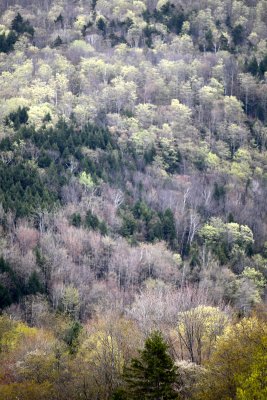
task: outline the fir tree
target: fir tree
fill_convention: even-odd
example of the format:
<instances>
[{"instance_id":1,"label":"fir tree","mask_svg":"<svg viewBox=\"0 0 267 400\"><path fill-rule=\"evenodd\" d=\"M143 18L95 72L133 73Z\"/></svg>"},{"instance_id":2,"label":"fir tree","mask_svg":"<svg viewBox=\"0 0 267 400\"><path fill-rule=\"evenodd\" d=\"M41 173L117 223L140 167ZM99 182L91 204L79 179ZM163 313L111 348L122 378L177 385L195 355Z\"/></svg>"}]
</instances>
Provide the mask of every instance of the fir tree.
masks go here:
<instances>
[{"instance_id":1,"label":"fir tree","mask_svg":"<svg viewBox=\"0 0 267 400\"><path fill-rule=\"evenodd\" d=\"M129 399L159 400L175 399L179 398L174 388L177 376L176 368L173 361L168 353L168 347L162 337L161 332L155 331L145 342L145 348L141 351L139 351L141 357L132 359L130 367L126 370L125 377L125 381L127 382Z\"/></svg>"},{"instance_id":2,"label":"fir tree","mask_svg":"<svg viewBox=\"0 0 267 400\"><path fill-rule=\"evenodd\" d=\"M28 294L44 293L44 289L42 283L41 283L38 275L36 271L33 271L29 278L27 292L28 290Z\"/></svg>"},{"instance_id":3,"label":"fir tree","mask_svg":"<svg viewBox=\"0 0 267 400\"><path fill-rule=\"evenodd\" d=\"M105 36L106 32L107 27L105 22L103 18L100 17L97 22L97 28L102 31Z\"/></svg>"},{"instance_id":4,"label":"fir tree","mask_svg":"<svg viewBox=\"0 0 267 400\"><path fill-rule=\"evenodd\" d=\"M248 63L247 67L247 71L253 75L254 76L256 76L258 72L258 66L259 68L258 63L256 57L253 57L251 61Z\"/></svg>"},{"instance_id":5,"label":"fir tree","mask_svg":"<svg viewBox=\"0 0 267 400\"><path fill-rule=\"evenodd\" d=\"M11 23L11 29L16 32L20 35L26 33L33 37L34 35L34 29L30 24L28 20L24 21L24 20L20 13L18 13Z\"/></svg>"},{"instance_id":6,"label":"fir tree","mask_svg":"<svg viewBox=\"0 0 267 400\"><path fill-rule=\"evenodd\" d=\"M60 46L64 43L63 42L60 36L58 35L56 39L55 39L51 45L51 48L55 48ZM51 116L50 117L51 119Z\"/></svg>"},{"instance_id":7,"label":"fir tree","mask_svg":"<svg viewBox=\"0 0 267 400\"><path fill-rule=\"evenodd\" d=\"M174 245L174 242L176 238L176 234L175 219L172 211L168 208L161 216L162 224L163 235L163 239L166 241L172 246Z\"/></svg>"}]
</instances>

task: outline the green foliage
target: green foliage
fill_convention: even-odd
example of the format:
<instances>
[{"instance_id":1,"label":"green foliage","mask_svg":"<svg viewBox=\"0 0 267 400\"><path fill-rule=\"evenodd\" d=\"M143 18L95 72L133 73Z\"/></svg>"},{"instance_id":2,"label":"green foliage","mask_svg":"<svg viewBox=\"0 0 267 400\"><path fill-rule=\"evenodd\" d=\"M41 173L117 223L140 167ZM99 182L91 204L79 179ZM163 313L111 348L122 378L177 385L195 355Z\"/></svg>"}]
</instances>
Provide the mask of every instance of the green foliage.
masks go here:
<instances>
[{"instance_id":1,"label":"green foliage","mask_svg":"<svg viewBox=\"0 0 267 400\"><path fill-rule=\"evenodd\" d=\"M0 36L0 52L7 53L14 50L14 45L15 44L17 40L17 36L14 31L10 31L7 35L6 33L1 33Z\"/></svg>"},{"instance_id":2,"label":"green foliage","mask_svg":"<svg viewBox=\"0 0 267 400\"><path fill-rule=\"evenodd\" d=\"M219 201L224 199L226 192L225 186L223 185L221 185L216 182L215 181L214 187L214 191L213 195L215 199L215 200L219 202Z\"/></svg>"},{"instance_id":3,"label":"green foliage","mask_svg":"<svg viewBox=\"0 0 267 400\"><path fill-rule=\"evenodd\" d=\"M80 297L78 289L73 286L74 285L70 285L65 287L63 292L62 294L61 303L59 307L60 310L64 312L67 316L72 318L74 319L78 319L78 317L80 306ZM77 331L75 327L74 332Z\"/></svg>"},{"instance_id":4,"label":"green foliage","mask_svg":"<svg viewBox=\"0 0 267 400\"><path fill-rule=\"evenodd\" d=\"M95 177L106 178L108 172L112 177L117 166L113 154L117 146L115 140L106 129L98 128L88 124L77 133L76 128L60 120L55 128L43 128L36 130L31 126L27 126L28 116L28 109L20 106L17 111L9 114L6 123L13 126L17 133L11 140L8 136L0 142L0 151L13 151L14 157L11 164L0 162L0 170L3 177L0 183L0 199L5 210L12 209L19 217L29 215L36 207L49 208L55 203L61 201L61 187L66 184L69 178L68 168L75 158L79 166L78 170L81 184L93 189ZM32 155L26 148L33 146L40 151L37 161L39 167L46 171L41 175L32 163ZM101 151L96 161L95 157L90 158L81 151L85 148ZM101 228L105 232L105 227L102 223Z\"/></svg>"},{"instance_id":5,"label":"green foliage","mask_svg":"<svg viewBox=\"0 0 267 400\"><path fill-rule=\"evenodd\" d=\"M178 146L178 144L176 140L173 144L166 142L165 144L163 140L162 141L158 143L156 151L157 151L157 154L161 156L166 166L165 168L168 173L172 174L179 173L181 168L182 156Z\"/></svg>"},{"instance_id":6,"label":"green foliage","mask_svg":"<svg viewBox=\"0 0 267 400\"><path fill-rule=\"evenodd\" d=\"M137 223L132 213L131 212L127 212L123 214L123 222L120 232L122 236L128 237L132 236L135 232L137 227Z\"/></svg>"},{"instance_id":7,"label":"green foliage","mask_svg":"<svg viewBox=\"0 0 267 400\"><path fill-rule=\"evenodd\" d=\"M56 18L54 22L56 23L54 24L59 24L62 30L63 28L64 30L64 18L61 13L60 13L57 18Z\"/></svg>"},{"instance_id":8,"label":"green foliage","mask_svg":"<svg viewBox=\"0 0 267 400\"><path fill-rule=\"evenodd\" d=\"M14 301L15 299L10 295L9 291L6 287L1 284L0 285L0 309L2 309L6 307L11 305Z\"/></svg>"},{"instance_id":9,"label":"green foliage","mask_svg":"<svg viewBox=\"0 0 267 400\"><path fill-rule=\"evenodd\" d=\"M252 304L256 304L261 302L262 296L264 292L264 288L266 287L266 280L261 272L256 270L255 268L247 267L243 270L243 271L241 275L240 274L241 281L247 281L251 283L254 290L251 299Z\"/></svg>"},{"instance_id":10,"label":"green foliage","mask_svg":"<svg viewBox=\"0 0 267 400\"><path fill-rule=\"evenodd\" d=\"M88 210L85 217L85 226L90 229L97 230L99 226L99 220L97 216L93 214L91 210Z\"/></svg>"},{"instance_id":11,"label":"green foliage","mask_svg":"<svg viewBox=\"0 0 267 400\"><path fill-rule=\"evenodd\" d=\"M264 75L267 70L267 55L263 55L265 56L258 62L256 57L255 56L251 59L248 61L246 61L245 68L246 72L248 72L252 74L253 76L258 77L261 79L265 78L264 77Z\"/></svg>"},{"instance_id":12,"label":"green foliage","mask_svg":"<svg viewBox=\"0 0 267 400\"><path fill-rule=\"evenodd\" d=\"M245 39L245 35L244 28L241 24L239 24L235 26L232 31L232 34L234 45L239 46L237 45L242 45Z\"/></svg>"},{"instance_id":13,"label":"green foliage","mask_svg":"<svg viewBox=\"0 0 267 400\"><path fill-rule=\"evenodd\" d=\"M183 23L186 19L184 14L182 8L176 8L174 4L168 1L158 9L154 9L152 13L147 10L142 14L147 22L153 21L162 23L167 27L168 31L172 32L178 35L181 31Z\"/></svg>"},{"instance_id":14,"label":"green foliage","mask_svg":"<svg viewBox=\"0 0 267 400\"><path fill-rule=\"evenodd\" d=\"M56 48L62 45L63 43L63 42L60 36L58 35L56 39L55 39L51 45L51 48Z\"/></svg>"},{"instance_id":15,"label":"green foliage","mask_svg":"<svg viewBox=\"0 0 267 400\"><path fill-rule=\"evenodd\" d=\"M265 372L267 368L267 358L266 354L258 354L257 358L254 362L250 367L250 371L249 374L245 373L241 374L239 378L239 385L237 389L237 393L236 400L265 400L267 396L267 380Z\"/></svg>"},{"instance_id":16,"label":"green foliage","mask_svg":"<svg viewBox=\"0 0 267 400\"><path fill-rule=\"evenodd\" d=\"M78 352L79 341L79 337L81 333L83 328L81 324L78 321L74 321L65 333L65 335L63 338L64 341L67 345L69 349L70 354L76 354L77 350Z\"/></svg>"},{"instance_id":17,"label":"green foliage","mask_svg":"<svg viewBox=\"0 0 267 400\"><path fill-rule=\"evenodd\" d=\"M0 174L2 178L0 181L0 200L5 210L11 209L15 212L17 217L22 217L34 212L38 208L49 208L56 201L55 194L46 188L36 169L32 167L28 164L19 162L8 165L0 162Z\"/></svg>"},{"instance_id":18,"label":"green foliage","mask_svg":"<svg viewBox=\"0 0 267 400\"><path fill-rule=\"evenodd\" d=\"M254 57L247 63L246 67L246 71L250 73L254 76L256 76L258 73L258 67L259 69L258 63L256 57Z\"/></svg>"},{"instance_id":19,"label":"green foliage","mask_svg":"<svg viewBox=\"0 0 267 400\"><path fill-rule=\"evenodd\" d=\"M13 303L17 303L23 296L31 294L43 293L44 289L39 276L34 270L26 283L21 274L17 273L13 267L2 257L0 257L0 277L6 277L0 284L0 309L3 309Z\"/></svg>"},{"instance_id":20,"label":"green foliage","mask_svg":"<svg viewBox=\"0 0 267 400\"><path fill-rule=\"evenodd\" d=\"M70 220L71 225L72 225L79 228L81 226L82 218L81 220L81 215L79 213L75 213L71 215Z\"/></svg>"},{"instance_id":21,"label":"green foliage","mask_svg":"<svg viewBox=\"0 0 267 400\"><path fill-rule=\"evenodd\" d=\"M105 35L106 33L106 29L107 29L105 20L101 17L100 17L97 22L97 28L104 33L102 34Z\"/></svg>"},{"instance_id":22,"label":"green foliage","mask_svg":"<svg viewBox=\"0 0 267 400\"><path fill-rule=\"evenodd\" d=\"M160 216L162 224L162 235L164 240L168 242L171 246L174 246L174 244L176 237L176 232L175 221L174 216L171 210L172 209L168 209L162 214L160 214Z\"/></svg>"},{"instance_id":23,"label":"green foliage","mask_svg":"<svg viewBox=\"0 0 267 400\"><path fill-rule=\"evenodd\" d=\"M233 259L235 254L241 255L243 251L245 252L249 252L254 242L253 234L249 227L237 224L238 223L230 222L225 224L218 218L212 218L209 223L204 225L199 232L200 237L202 238L204 242L217 256L222 264L226 262L231 258Z\"/></svg>"},{"instance_id":24,"label":"green foliage","mask_svg":"<svg viewBox=\"0 0 267 400\"><path fill-rule=\"evenodd\" d=\"M90 210L88 210L85 216L84 222L84 226L89 229L96 230L98 230L102 235L106 235L108 231L106 223L102 219L102 221Z\"/></svg>"},{"instance_id":25,"label":"green foliage","mask_svg":"<svg viewBox=\"0 0 267 400\"><path fill-rule=\"evenodd\" d=\"M254 316L250 318L245 318L235 325L230 326L219 339L216 348L208 365L207 374L202 383L202 391L198 399L203 400L230 399L235 398L239 400L265 399L266 391L266 369L267 365L266 352L266 320Z\"/></svg>"},{"instance_id":26,"label":"green foliage","mask_svg":"<svg viewBox=\"0 0 267 400\"><path fill-rule=\"evenodd\" d=\"M136 353L142 338L156 324L162 328L174 354L201 363L214 354L218 361L204 367L202 379L211 372L211 379L205 383L203 399L249 399L266 397L264 385L266 362L251 333L242 336L242 329L219 342L220 318L214 310L222 301L226 301L232 314L241 316L261 307L267 279L265 235L267 230L266 189L267 112L266 91L267 54L266 49L266 0L208 1L137 0L39 1L1 1L0 48L0 251L6 258L0 260L0 308L11 317L0 321L0 399L80 399L131 399L123 383L122 369ZM154 393L155 370L149 367L153 346L146 345L149 357L142 352L133 362L132 386L129 390L136 397L134 382L140 377L145 393L138 393L139 399L165 397ZM180 398L198 398L200 381L190 374L195 367L183 365L185 387L179 387L184 377L180 376L176 396ZM14 316L41 327L40 332L17 322L6 336ZM117 314L126 314L129 328L118 329ZM155 285L144 281L152 277L161 281ZM97 323L102 316L106 326L100 329ZM88 322L82 334L79 320ZM149 383L144 376L144 366L149 370ZM198 286L196 299L191 285ZM228 349L233 342L237 355ZM230 353L229 362L224 369L223 364ZM210 295L213 307L207 304Z\"/></svg>"},{"instance_id":27,"label":"green foliage","mask_svg":"<svg viewBox=\"0 0 267 400\"><path fill-rule=\"evenodd\" d=\"M24 21L20 13L18 13L11 23L11 29L7 35L4 31L4 33L0 33L0 54L1 52L6 53L8 53L14 50L14 46L20 36L26 33L32 37L34 36L34 28L30 25L29 21Z\"/></svg>"},{"instance_id":28,"label":"green foliage","mask_svg":"<svg viewBox=\"0 0 267 400\"><path fill-rule=\"evenodd\" d=\"M15 131L19 129L21 125L26 124L28 121L28 112L29 108L27 107L19 107L17 111L10 113L6 118L6 125L10 125L14 127Z\"/></svg>"},{"instance_id":29,"label":"green foliage","mask_svg":"<svg viewBox=\"0 0 267 400\"><path fill-rule=\"evenodd\" d=\"M260 78L264 78L264 75L267 70L267 56L266 54L262 60L261 60L259 64L258 73Z\"/></svg>"},{"instance_id":30,"label":"green foliage","mask_svg":"<svg viewBox=\"0 0 267 400\"><path fill-rule=\"evenodd\" d=\"M157 240L164 240L172 247L174 247L177 236L174 216L171 210L167 209L163 212L156 212L152 209L148 207L146 203L142 201L137 201L133 207L124 211L121 211L122 220L122 226L120 230L120 234L125 237L136 237L140 238L144 241L153 242Z\"/></svg>"},{"instance_id":31,"label":"green foliage","mask_svg":"<svg viewBox=\"0 0 267 400\"><path fill-rule=\"evenodd\" d=\"M44 288L36 271L33 271L30 276L29 279L27 287L27 292L30 294L44 293Z\"/></svg>"},{"instance_id":32,"label":"green foliage","mask_svg":"<svg viewBox=\"0 0 267 400\"><path fill-rule=\"evenodd\" d=\"M209 306L200 305L187 311L180 312L178 315L178 335L182 351L184 351L189 355L191 362L194 362L201 365L205 359L208 359L215 345L218 338L223 332L228 323L226 314L218 308Z\"/></svg>"},{"instance_id":33,"label":"green foliage","mask_svg":"<svg viewBox=\"0 0 267 400\"><path fill-rule=\"evenodd\" d=\"M154 332L146 339L144 349L140 352L139 350L140 356L131 360L131 365L126 370L125 375L125 379L127 383L129 396L132 399L155 399L159 398L163 400L172 399L177 399L178 397L177 393L174 389L177 377L176 368L173 361L168 353L168 347L163 338L160 332Z\"/></svg>"},{"instance_id":34,"label":"green foliage","mask_svg":"<svg viewBox=\"0 0 267 400\"><path fill-rule=\"evenodd\" d=\"M116 389L113 394L111 398L111 400L128 400L128 398L127 394L125 390L121 388L117 389Z\"/></svg>"},{"instance_id":35,"label":"green foliage","mask_svg":"<svg viewBox=\"0 0 267 400\"><path fill-rule=\"evenodd\" d=\"M100 221L102 222L99 222L98 226L100 233L104 236L108 234L108 228L105 221Z\"/></svg>"},{"instance_id":36,"label":"green foliage","mask_svg":"<svg viewBox=\"0 0 267 400\"><path fill-rule=\"evenodd\" d=\"M24 20L20 13L18 13L11 23L11 29L18 33L20 35L26 33L33 37L34 35L34 28L33 28L28 20L24 21Z\"/></svg>"},{"instance_id":37,"label":"green foliage","mask_svg":"<svg viewBox=\"0 0 267 400\"><path fill-rule=\"evenodd\" d=\"M80 183L86 187L86 188L91 189L94 187L94 182L90 174L91 173L87 173L84 171L80 174L79 181Z\"/></svg>"}]
</instances>

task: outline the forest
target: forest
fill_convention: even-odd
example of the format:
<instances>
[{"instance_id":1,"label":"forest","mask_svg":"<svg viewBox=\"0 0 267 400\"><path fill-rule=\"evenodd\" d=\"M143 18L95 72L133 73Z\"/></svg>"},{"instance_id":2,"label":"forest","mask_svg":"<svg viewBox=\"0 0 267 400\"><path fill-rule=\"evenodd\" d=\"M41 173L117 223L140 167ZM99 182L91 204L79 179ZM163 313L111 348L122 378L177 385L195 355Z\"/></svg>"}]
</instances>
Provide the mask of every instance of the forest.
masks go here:
<instances>
[{"instance_id":1,"label":"forest","mask_svg":"<svg viewBox=\"0 0 267 400\"><path fill-rule=\"evenodd\" d=\"M0 400L266 400L267 394L267 0L0 0Z\"/></svg>"}]
</instances>

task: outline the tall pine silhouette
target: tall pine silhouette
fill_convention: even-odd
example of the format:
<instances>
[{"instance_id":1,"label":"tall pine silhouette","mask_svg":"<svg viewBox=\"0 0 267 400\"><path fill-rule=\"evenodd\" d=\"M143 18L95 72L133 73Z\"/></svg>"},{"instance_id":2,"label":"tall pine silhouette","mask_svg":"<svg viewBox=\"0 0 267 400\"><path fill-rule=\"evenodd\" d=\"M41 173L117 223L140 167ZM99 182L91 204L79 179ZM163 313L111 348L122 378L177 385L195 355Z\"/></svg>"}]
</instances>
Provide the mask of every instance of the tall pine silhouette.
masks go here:
<instances>
[{"instance_id":1,"label":"tall pine silhouette","mask_svg":"<svg viewBox=\"0 0 267 400\"><path fill-rule=\"evenodd\" d=\"M163 338L160 332L156 331L145 341L145 347L140 353L140 357L132 359L130 367L125 371L125 378L128 387L127 394L131 399L158 400L178 399L177 393L174 389L177 376L176 368L172 359L168 353L168 347Z\"/></svg>"}]
</instances>

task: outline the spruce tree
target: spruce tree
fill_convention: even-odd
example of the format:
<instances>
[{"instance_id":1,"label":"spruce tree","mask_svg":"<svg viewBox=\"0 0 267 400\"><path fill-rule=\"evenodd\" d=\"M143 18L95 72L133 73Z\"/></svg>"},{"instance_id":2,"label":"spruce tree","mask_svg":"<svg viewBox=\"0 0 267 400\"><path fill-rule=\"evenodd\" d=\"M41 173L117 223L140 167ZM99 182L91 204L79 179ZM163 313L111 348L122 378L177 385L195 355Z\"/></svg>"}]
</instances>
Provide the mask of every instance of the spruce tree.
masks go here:
<instances>
[{"instance_id":1,"label":"spruce tree","mask_svg":"<svg viewBox=\"0 0 267 400\"><path fill-rule=\"evenodd\" d=\"M168 208L164 213L161 218L162 222L163 239L169 243L171 247L172 245L173 247L176 238L176 234L175 219L172 211Z\"/></svg>"},{"instance_id":2,"label":"spruce tree","mask_svg":"<svg viewBox=\"0 0 267 400\"><path fill-rule=\"evenodd\" d=\"M145 342L145 346L143 350L139 352L141 357L132 359L131 362L130 367L126 369L125 376L125 380L127 384L127 394L130 399L159 400L177 399L178 397L177 393L174 389L177 376L177 371L173 361L168 352L168 347L162 337L161 332L155 331Z\"/></svg>"}]
</instances>

